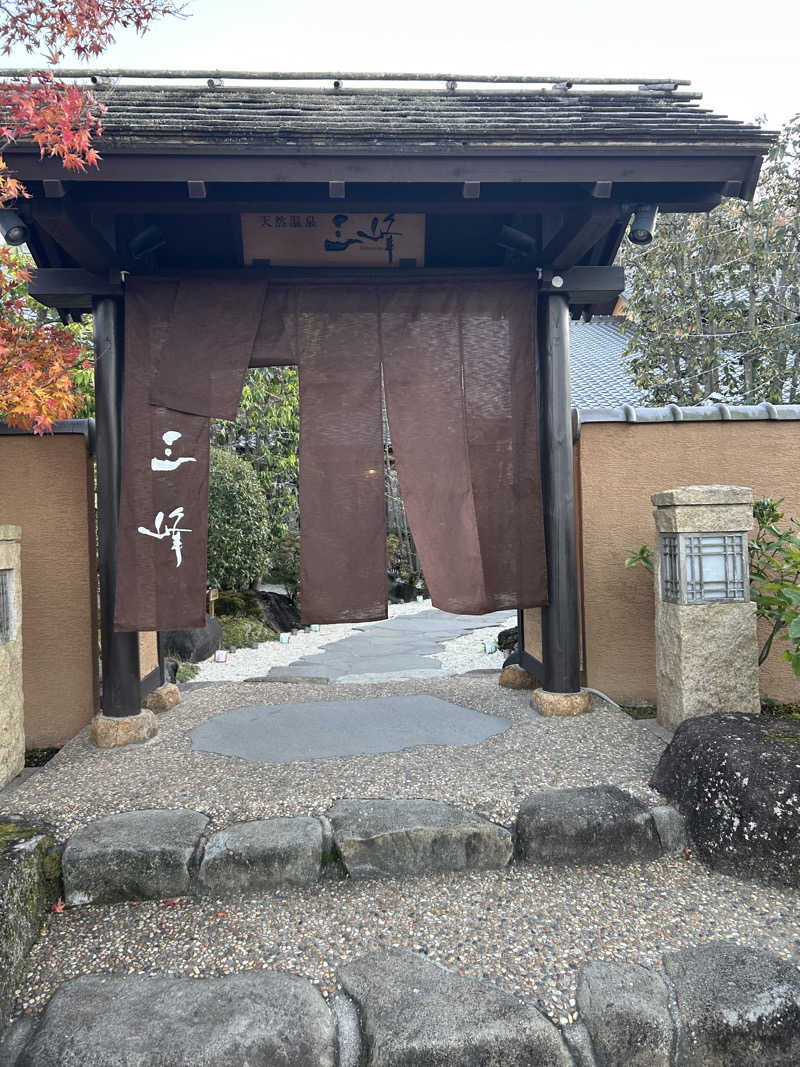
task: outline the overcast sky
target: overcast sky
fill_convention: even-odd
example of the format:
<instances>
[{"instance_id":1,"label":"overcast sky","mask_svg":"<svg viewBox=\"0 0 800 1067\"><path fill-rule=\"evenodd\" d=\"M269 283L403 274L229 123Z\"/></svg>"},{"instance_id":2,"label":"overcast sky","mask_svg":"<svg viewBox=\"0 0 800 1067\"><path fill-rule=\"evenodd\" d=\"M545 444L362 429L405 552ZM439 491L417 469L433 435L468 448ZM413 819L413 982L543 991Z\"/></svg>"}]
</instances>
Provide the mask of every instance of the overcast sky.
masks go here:
<instances>
[{"instance_id":1,"label":"overcast sky","mask_svg":"<svg viewBox=\"0 0 800 1067\"><path fill-rule=\"evenodd\" d=\"M411 0L389 4L365 0L309 0L295 4L265 0L192 0L186 5L187 19L159 21L143 39L127 32L94 66L245 69L303 71L318 70L393 71L689 78L708 106L744 121L766 114L770 126L780 125L800 110L800 2L796 0L664 0L658 3L646 0L560 0L536 3L523 0ZM12 55L3 65L30 65L25 53Z\"/></svg>"}]
</instances>

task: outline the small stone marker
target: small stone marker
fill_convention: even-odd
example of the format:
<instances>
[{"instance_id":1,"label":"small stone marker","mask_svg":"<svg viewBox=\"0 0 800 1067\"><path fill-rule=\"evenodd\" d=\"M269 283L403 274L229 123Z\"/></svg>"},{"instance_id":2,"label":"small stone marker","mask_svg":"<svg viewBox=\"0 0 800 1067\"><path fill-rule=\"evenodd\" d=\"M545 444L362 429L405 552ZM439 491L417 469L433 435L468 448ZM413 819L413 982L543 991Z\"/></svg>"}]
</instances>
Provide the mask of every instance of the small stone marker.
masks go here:
<instances>
[{"instance_id":1,"label":"small stone marker","mask_svg":"<svg viewBox=\"0 0 800 1067\"><path fill-rule=\"evenodd\" d=\"M510 664L502 669L499 678L499 684L501 687L518 690L527 690L536 688L539 684L535 678L528 672L521 667L515 664Z\"/></svg>"},{"instance_id":2,"label":"small stone marker","mask_svg":"<svg viewBox=\"0 0 800 1067\"><path fill-rule=\"evenodd\" d=\"M298 817L254 821L235 824L213 834L206 845L200 868L199 881L203 890L216 896L266 891L283 885L308 886L318 881L321 873L323 845L323 830L318 818Z\"/></svg>"},{"instance_id":3,"label":"small stone marker","mask_svg":"<svg viewBox=\"0 0 800 1067\"><path fill-rule=\"evenodd\" d=\"M510 831L483 818L439 801L408 799L349 799L336 802L326 813L332 827L334 842L351 878L365 878L427 874L438 872L501 868L510 862L513 850Z\"/></svg>"},{"instance_id":4,"label":"small stone marker","mask_svg":"<svg viewBox=\"0 0 800 1067\"><path fill-rule=\"evenodd\" d=\"M347 994L354 999L360 1013L367 1052L365 1067L402 1067L413 1064L461 1065L479 1064L483 1067L529 1067L541 1064L550 1067L573 1067L573 1061L556 1027L533 1007L498 987L458 975L408 950L388 950L371 953L339 968L337 976Z\"/></svg>"},{"instance_id":5,"label":"small stone marker","mask_svg":"<svg viewBox=\"0 0 800 1067\"><path fill-rule=\"evenodd\" d=\"M256 1064L279 1064L283 1067L334 1067L336 1034L332 1016L319 991L308 981L295 975L256 970L224 977L196 979L134 976L86 976L63 983L49 1001L37 1031L19 1061L19 1067L134 1067L144 1064L201 1064L205 1067L251 1067Z\"/></svg>"},{"instance_id":6,"label":"small stone marker","mask_svg":"<svg viewBox=\"0 0 800 1067\"><path fill-rule=\"evenodd\" d=\"M605 785L564 789L545 789L526 799L521 805L515 827L517 859L526 863L561 863L628 862L657 858L663 851L652 814L643 803L615 786Z\"/></svg>"},{"instance_id":7,"label":"small stone marker","mask_svg":"<svg viewBox=\"0 0 800 1067\"><path fill-rule=\"evenodd\" d=\"M91 903L114 903L127 900L167 898L187 894L191 886L189 867L199 846L201 835L209 821L207 817L195 811L182 809L134 811L105 817L87 825L69 838L62 854L62 866L66 903L73 905Z\"/></svg>"},{"instance_id":8,"label":"small stone marker","mask_svg":"<svg viewBox=\"0 0 800 1067\"><path fill-rule=\"evenodd\" d=\"M176 684L169 682L153 690L148 694L143 703L143 707L155 712L162 712L170 710L180 703L180 691Z\"/></svg>"}]
</instances>

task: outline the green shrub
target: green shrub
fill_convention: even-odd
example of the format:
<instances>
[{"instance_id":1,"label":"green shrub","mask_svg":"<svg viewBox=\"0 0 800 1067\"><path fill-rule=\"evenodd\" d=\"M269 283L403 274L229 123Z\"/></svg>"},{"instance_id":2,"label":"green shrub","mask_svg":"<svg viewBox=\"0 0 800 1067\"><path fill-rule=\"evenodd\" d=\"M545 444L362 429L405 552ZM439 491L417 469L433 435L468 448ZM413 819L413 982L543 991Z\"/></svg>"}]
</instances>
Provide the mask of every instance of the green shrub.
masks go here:
<instances>
[{"instance_id":1,"label":"green shrub","mask_svg":"<svg viewBox=\"0 0 800 1067\"><path fill-rule=\"evenodd\" d=\"M300 576L300 536L299 531L286 529L281 536L273 545L270 555L269 577L272 582L284 585L290 598L295 600L299 586Z\"/></svg>"},{"instance_id":2,"label":"green shrub","mask_svg":"<svg viewBox=\"0 0 800 1067\"><path fill-rule=\"evenodd\" d=\"M248 462L237 455L218 448L212 448L210 466L208 544L207 554L209 587L233 590L243 590L263 576L267 569L269 544L267 503L257 476Z\"/></svg>"},{"instance_id":3,"label":"green shrub","mask_svg":"<svg viewBox=\"0 0 800 1067\"><path fill-rule=\"evenodd\" d=\"M176 676L176 681L179 683L189 682L196 677L200 669L199 665L189 662L179 660Z\"/></svg>"},{"instance_id":4,"label":"green shrub","mask_svg":"<svg viewBox=\"0 0 800 1067\"><path fill-rule=\"evenodd\" d=\"M261 617L261 600L257 593L248 590L243 592L220 591L215 606L215 612L219 615L230 616L234 615L255 618L263 621Z\"/></svg>"},{"instance_id":5,"label":"green shrub","mask_svg":"<svg viewBox=\"0 0 800 1067\"><path fill-rule=\"evenodd\" d=\"M243 616L222 616L216 617L222 629L222 647L229 651L234 651L239 648L254 648L261 642L278 639L278 635L259 620Z\"/></svg>"}]
</instances>

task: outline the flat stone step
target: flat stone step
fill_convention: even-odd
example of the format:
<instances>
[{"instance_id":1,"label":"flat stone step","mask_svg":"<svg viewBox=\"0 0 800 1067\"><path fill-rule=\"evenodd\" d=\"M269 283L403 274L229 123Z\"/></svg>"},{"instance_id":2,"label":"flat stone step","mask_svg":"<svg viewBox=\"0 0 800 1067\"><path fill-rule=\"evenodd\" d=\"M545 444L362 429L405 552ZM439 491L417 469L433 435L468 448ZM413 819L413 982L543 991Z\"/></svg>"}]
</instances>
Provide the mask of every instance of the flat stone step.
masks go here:
<instances>
[{"instance_id":1,"label":"flat stone step","mask_svg":"<svg viewBox=\"0 0 800 1067\"><path fill-rule=\"evenodd\" d=\"M379 878L505 868L515 858L522 863L628 862L656 858L685 844L683 817L671 806L649 807L616 787L600 786L591 788L541 791L522 803L513 834L504 827L445 802L422 799L344 799L336 802L323 817L278 818L237 823L208 835L208 816L187 809L136 811L103 817L78 831L66 842L62 859L64 898L69 905L209 895L259 894L284 886L311 886L324 877Z\"/></svg>"},{"instance_id":2,"label":"flat stone step","mask_svg":"<svg viewBox=\"0 0 800 1067\"><path fill-rule=\"evenodd\" d=\"M557 1028L535 1008L496 986L456 974L417 954L403 949L374 952L340 968L337 975L346 993L354 1000L360 1014L365 1041L367 1067L404 1067L408 1065L456 1065L479 1064L483 1067L573 1067L574 1062Z\"/></svg>"},{"instance_id":3,"label":"flat stone step","mask_svg":"<svg viewBox=\"0 0 800 1067\"><path fill-rule=\"evenodd\" d=\"M481 817L440 801L406 799L353 799L336 802L327 813L332 829L334 843L350 878L371 878L507 867L513 855L513 837L508 830Z\"/></svg>"},{"instance_id":4,"label":"flat stone step","mask_svg":"<svg viewBox=\"0 0 800 1067\"><path fill-rule=\"evenodd\" d=\"M320 992L308 981L295 975L264 971L253 971L220 978L195 979L133 976L126 977L88 976L71 980L60 987L47 1004L39 1026L29 1038L14 1067L136 1067L161 1064L171 1067L252 1067L257 1064L291 1067L334 1067L336 1040L333 1017Z\"/></svg>"},{"instance_id":5,"label":"flat stone step","mask_svg":"<svg viewBox=\"0 0 800 1067\"><path fill-rule=\"evenodd\" d=\"M658 858L668 849L679 847L680 825L675 828L665 815L662 822L664 842L652 810L635 797L615 786L601 786L542 790L523 801L515 825L516 858L523 863L586 864L605 862L627 863Z\"/></svg>"},{"instance_id":6,"label":"flat stone step","mask_svg":"<svg viewBox=\"0 0 800 1067\"><path fill-rule=\"evenodd\" d=\"M561 1028L544 1017L533 1004L491 984L456 974L420 954L402 949L376 950L340 966L336 974L344 992L334 994L330 1008L312 982L295 975L256 969L220 978L189 978L90 975L68 981L56 990L40 1017L20 1017L0 1042L2 1067L253 1067L466 1067L658 1067L720 1065L740 1067L795 1067L800 1060L800 975L796 967L770 952L725 942L713 942L663 955L661 972L622 962L592 961L581 966L576 985L580 1019Z\"/></svg>"},{"instance_id":7,"label":"flat stone step","mask_svg":"<svg viewBox=\"0 0 800 1067\"><path fill-rule=\"evenodd\" d=\"M107 816L85 826L68 839L62 855L62 867L66 903L74 905L93 903L113 903L129 900L168 898L188 894L192 888L190 868L197 856L203 833L209 821L207 816L195 811L179 809L175 810L142 810Z\"/></svg>"}]
</instances>

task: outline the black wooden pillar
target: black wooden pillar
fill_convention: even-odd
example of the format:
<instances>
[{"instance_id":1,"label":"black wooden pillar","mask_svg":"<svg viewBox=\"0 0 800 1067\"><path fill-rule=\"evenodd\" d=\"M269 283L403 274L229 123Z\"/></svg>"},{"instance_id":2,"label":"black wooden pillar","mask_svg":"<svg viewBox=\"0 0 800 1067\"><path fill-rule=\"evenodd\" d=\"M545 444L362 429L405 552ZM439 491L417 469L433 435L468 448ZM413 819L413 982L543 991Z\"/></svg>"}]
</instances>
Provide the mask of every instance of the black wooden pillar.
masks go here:
<instances>
[{"instance_id":1,"label":"black wooden pillar","mask_svg":"<svg viewBox=\"0 0 800 1067\"><path fill-rule=\"evenodd\" d=\"M140 674L138 633L114 632L114 618L121 473L122 394L124 369L123 304L121 298L103 297L93 299L95 361L96 441L102 678L102 711L105 716L120 717L138 714L140 710Z\"/></svg>"},{"instance_id":2,"label":"black wooden pillar","mask_svg":"<svg viewBox=\"0 0 800 1067\"><path fill-rule=\"evenodd\" d=\"M578 584L576 551L569 335L570 321L568 300L566 294L542 293L539 300L539 318L538 341L540 376L540 421L544 523L549 591L549 607L542 609L542 657L544 668L544 689L549 692L570 693L580 691Z\"/></svg>"}]
</instances>

